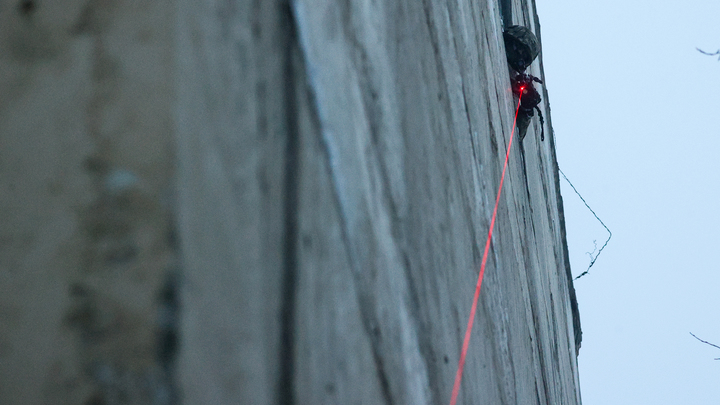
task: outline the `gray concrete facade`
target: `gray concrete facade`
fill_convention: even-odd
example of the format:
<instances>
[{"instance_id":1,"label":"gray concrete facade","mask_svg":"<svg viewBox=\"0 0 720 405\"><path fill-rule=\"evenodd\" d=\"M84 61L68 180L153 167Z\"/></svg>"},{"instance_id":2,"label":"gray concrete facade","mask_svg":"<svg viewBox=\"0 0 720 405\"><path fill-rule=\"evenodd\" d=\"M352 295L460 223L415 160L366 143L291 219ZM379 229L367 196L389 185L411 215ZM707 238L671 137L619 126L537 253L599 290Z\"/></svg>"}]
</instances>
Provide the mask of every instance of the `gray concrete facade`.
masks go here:
<instances>
[{"instance_id":1,"label":"gray concrete facade","mask_svg":"<svg viewBox=\"0 0 720 405\"><path fill-rule=\"evenodd\" d=\"M140 2L135 0L45 2L0 0L0 404L444 404L449 400L515 112L502 38L503 21L528 26L541 37L533 0L448 2L435 0L383 2L346 0ZM580 325L569 268L547 92L541 105L546 121L546 140L540 143L538 119L533 120L523 141L514 139L458 404L580 404L576 356L580 341ZM543 78L541 56L528 71Z\"/></svg>"}]
</instances>

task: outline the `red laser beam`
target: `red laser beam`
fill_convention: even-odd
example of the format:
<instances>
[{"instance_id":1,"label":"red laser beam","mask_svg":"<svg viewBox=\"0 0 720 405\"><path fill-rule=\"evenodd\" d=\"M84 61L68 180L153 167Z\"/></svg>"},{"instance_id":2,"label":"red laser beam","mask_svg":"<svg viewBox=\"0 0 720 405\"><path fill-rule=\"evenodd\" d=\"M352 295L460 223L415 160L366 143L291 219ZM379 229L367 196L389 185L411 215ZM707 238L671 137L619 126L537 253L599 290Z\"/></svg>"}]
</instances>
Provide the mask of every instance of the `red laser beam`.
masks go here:
<instances>
[{"instance_id":1,"label":"red laser beam","mask_svg":"<svg viewBox=\"0 0 720 405\"><path fill-rule=\"evenodd\" d=\"M520 94L517 106L505 159L495 204L490 225L479 274L469 318L465 334L460 358L456 374L451 398L450 405L455 405L459 392L465 361L470 339L476 311L477 304L484 274L488 254L492 237L498 207L509 157L510 149L512 144L520 103L524 88L524 86L520 88Z\"/></svg>"}]
</instances>

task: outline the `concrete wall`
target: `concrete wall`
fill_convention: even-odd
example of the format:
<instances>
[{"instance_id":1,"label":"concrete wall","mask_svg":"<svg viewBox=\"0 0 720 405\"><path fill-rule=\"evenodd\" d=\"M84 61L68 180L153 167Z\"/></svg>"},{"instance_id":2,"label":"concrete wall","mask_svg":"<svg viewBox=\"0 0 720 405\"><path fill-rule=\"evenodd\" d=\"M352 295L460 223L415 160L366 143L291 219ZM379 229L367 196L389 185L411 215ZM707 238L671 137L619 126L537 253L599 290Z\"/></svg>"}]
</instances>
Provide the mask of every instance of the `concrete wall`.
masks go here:
<instances>
[{"instance_id":1,"label":"concrete wall","mask_svg":"<svg viewBox=\"0 0 720 405\"><path fill-rule=\"evenodd\" d=\"M163 363L172 347L173 294L167 292L179 262L173 234L173 189L174 155L172 102L173 98L174 34L172 1L75 1L53 2L23 0L0 2L0 404L78 404L169 403L172 399L171 380Z\"/></svg>"},{"instance_id":2,"label":"concrete wall","mask_svg":"<svg viewBox=\"0 0 720 405\"><path fill-rule=\"evenodd\" d=\"M0 322L0 403L15 404L443 404L449 399L514 113L501 34L503 19L539 30L533 2L403 0L395 2L347 1L161 1L102 0L52 2L0 2ZM580 330L567 261L559 183L545 94L546 140L540 143L536 119L523 142L514 142L458 403L580 404L576 357ZM538 61L529 70L542 78Z\"/></svg>"}]
</instances>

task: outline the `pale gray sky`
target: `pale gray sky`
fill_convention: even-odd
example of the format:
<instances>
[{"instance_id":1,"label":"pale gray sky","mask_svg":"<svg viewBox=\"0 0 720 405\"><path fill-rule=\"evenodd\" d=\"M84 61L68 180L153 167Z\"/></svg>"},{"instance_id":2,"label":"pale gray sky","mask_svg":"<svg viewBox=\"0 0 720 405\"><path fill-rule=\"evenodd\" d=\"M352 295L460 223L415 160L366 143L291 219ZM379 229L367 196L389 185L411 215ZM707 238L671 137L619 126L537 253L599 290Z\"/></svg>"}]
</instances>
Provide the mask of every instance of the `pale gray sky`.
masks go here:
<instances>
[{"instance_id":1,"label":"pale gray sky","mask_svg":"<svg viewBox=\"0 0 720 405\"><path fill-rule=\"evenodd\" d=\"M720 113L720 64L715 57L701 55L694 47L713 52L720 48L720 0L660 1L620 1L536 0L540 19L546 79L560 166L613 233L613 238L589 274L576 282L584 341L578 358L583 405L691 404L696 405L720 405L720 360L720 350L695 341L688 332L720 345ZM606 232L562 180L571 263L575 276L589 265L587 253L606 239Z\"/></svg>"}]
</instances>

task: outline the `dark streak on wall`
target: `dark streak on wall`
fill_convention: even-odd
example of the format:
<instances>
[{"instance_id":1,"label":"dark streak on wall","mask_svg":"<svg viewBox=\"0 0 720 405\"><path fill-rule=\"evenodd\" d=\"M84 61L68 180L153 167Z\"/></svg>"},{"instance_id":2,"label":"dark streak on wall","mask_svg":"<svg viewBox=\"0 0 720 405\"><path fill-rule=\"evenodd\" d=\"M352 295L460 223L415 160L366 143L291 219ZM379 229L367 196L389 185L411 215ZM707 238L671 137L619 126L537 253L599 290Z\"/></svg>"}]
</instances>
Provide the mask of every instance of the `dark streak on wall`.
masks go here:
<instances>
[{"instance_id":1,"label":"dark streak on wall","mask_svg":"<svg viewBox=\"0 0 720 405\"><path fill-rule=\"evenodd\" d=\"M298 230L298 185L300 177L299 151L300 143L299 120L296 106L298 102L298 86L302 95L302 82L298 83L297 78L304 78L295 25L290 4L282 4L280 13L282 20L281 25L286 42L284 82L285 88L285 112L288 130L285 156L284 213L283 272L281 284L282 298L280 320L281 327L280 348L280 367L278 391L279 405L295 405L295 343L297 282L298 272L297 258Z\"/></svg>"}]
</instances>

